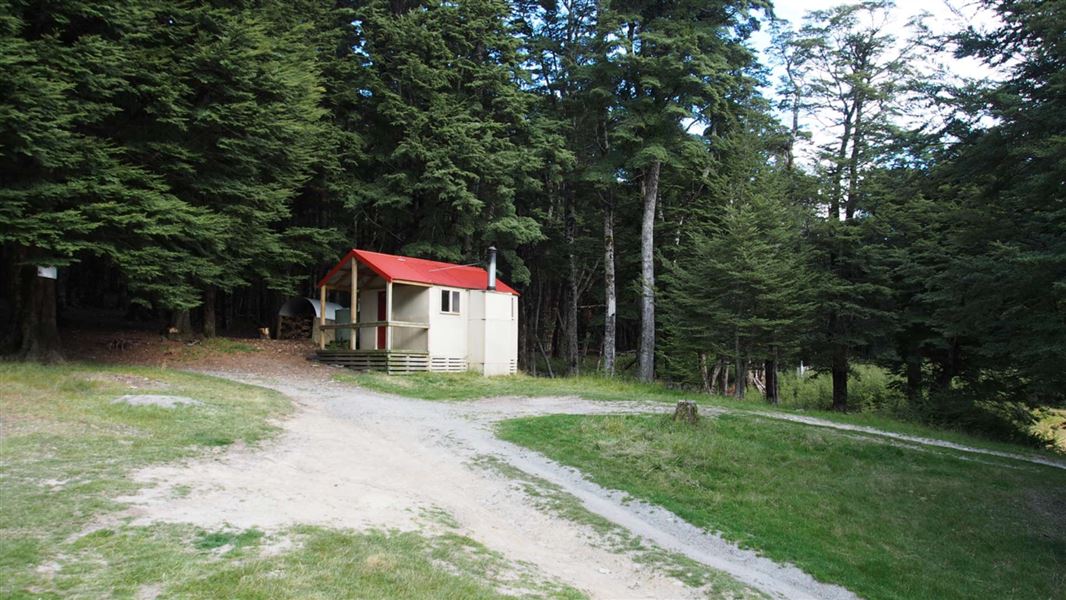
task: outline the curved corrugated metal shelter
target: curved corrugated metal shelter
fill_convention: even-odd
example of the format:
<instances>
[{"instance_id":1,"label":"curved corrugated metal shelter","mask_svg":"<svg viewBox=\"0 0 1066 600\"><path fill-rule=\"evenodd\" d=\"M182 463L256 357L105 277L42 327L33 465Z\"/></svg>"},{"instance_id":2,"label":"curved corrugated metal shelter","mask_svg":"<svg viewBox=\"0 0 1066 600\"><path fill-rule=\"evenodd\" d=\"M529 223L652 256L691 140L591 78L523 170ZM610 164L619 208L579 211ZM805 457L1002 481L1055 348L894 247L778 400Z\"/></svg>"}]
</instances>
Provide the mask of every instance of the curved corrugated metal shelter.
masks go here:
<instances>
[{"instance_id":1,"label":"curved corrugated metal shelter","mask_svg":"<svg viewBox=\"0 0 1066 600\"><path fill-rule=\"evenodd\" d=\"M318 299L304 298L293 298L282 305L278 312L278 316L284 316L288 317L299 316L312 316L316 318L321 317L321 303ZM343 309L340 304L332 302L326 302L326 321L336 321L336 311Z\"/></svg>"}]
</instances>

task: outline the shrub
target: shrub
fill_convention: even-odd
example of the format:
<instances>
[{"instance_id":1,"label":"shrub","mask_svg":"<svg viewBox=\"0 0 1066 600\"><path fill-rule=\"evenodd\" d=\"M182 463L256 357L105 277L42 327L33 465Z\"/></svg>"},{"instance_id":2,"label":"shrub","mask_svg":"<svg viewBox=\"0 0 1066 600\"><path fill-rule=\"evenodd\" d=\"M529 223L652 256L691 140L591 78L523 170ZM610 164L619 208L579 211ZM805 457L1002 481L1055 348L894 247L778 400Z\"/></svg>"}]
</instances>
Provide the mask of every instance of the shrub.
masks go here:
<instances>
[{"instance_id":1,"label":"shrub","mask_svg":"<svg viewBox=\"0 0 1066 600\"><path fill-rule=\"evenodd\" d=\"M898 377L877 366L859 364L854 366L849 376L848 388L849 404L852 409L858 411L874 411L895 414L906 412L906 400L898 384ZM800 376L794 371L781 372L781 401L783 405L796 408L828 410L832 401L832 382L828 374L808 372Z\"/></svg>"}]
</instances>

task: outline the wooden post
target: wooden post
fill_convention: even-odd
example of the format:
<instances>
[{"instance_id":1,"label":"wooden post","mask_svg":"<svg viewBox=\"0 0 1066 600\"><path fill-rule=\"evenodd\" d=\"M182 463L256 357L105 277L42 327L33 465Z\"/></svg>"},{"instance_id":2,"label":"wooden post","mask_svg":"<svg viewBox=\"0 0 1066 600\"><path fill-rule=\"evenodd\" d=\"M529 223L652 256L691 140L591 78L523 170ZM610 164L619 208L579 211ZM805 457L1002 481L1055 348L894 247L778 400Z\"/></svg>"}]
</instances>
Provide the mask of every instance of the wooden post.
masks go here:
<instances>
[{"instance_id":1,"label":"wooden post","mask_svg":"<svg viewBox=\"0 0 1066 600\"><path fill-rule=\"evenodd\" d=\"M326 331L324 327L326 324L326 303L327 289L325 285L320 287L320 313L319 317L320 331L319 329L320 336L319 343L320 349L325 349L326 345L325 335Z\"/></svg>"},{"instance_id":2,"label":"wooden post","mask_svg":"<svg viewBox=\"0 0 1066 600\"><path fill-rule=\"evenodd\" d=\"M387 281L386 284L386 340L385 348L387 352L392 349L392 328L390 324L393 319L392 314L392 307L393 285L391 281Z\"/></svg>"},{"instance_id":3,"label":"wooden post","mask_svg":"<svg viewBox=\"0 0 1066 600\"><path fill-rule=\"evenodd\" d=\"M358 321L359 299L359 264L353 255L352 260L352 305L352 313L349 321L353 326ZM349 329L348 340L348 350L355 350L355 337L360 331L354 327Z\"/></svg>"}]
</instances>

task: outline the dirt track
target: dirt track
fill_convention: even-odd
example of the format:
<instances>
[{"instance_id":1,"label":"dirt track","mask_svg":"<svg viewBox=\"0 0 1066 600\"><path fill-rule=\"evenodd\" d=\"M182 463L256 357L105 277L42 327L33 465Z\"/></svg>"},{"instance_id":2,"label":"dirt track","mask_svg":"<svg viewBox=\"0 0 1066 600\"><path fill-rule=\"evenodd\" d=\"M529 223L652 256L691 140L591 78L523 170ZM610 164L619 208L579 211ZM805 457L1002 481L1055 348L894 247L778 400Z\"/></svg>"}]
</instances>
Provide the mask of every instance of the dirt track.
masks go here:
<instances>
[{"instance_id":1,"label":"dirt track","mask_svg":"<svg viewBox=\"0 0 1066 600\"><path fill-rule=\"evenodd\" d=\"M502 418L528 414L633 412L664 409L647 405L589 402L574 398L498 398L466 403L435 403L381 395L343 384L286 374L279 377L228 373L220 375L277 389L299 403L296 414L284 422L281 437L260 449L236 448L210 459L146 469L136 476L148 485L138 495L126 499L139 522L164 521L195 523L208 528L226 525L275 529L298 523L354 528L434 529L431 511L444 511L456 520L460 532L518 562L532 565L541 575L567 583L597 598L672 598L705 597L707 590L691 588L629 554L612 550L590 525L565 519L530 496L528 490L497 470L485 467L486 458L559 486L591 511L655 546L690 557L770 596L781 598L852 598L850 591L820 583L793 567L775 564L696 528L660 508L623 499L622 495L602 488L538 454L494 438L491 424Z\"/></svg>"}]
</instances>

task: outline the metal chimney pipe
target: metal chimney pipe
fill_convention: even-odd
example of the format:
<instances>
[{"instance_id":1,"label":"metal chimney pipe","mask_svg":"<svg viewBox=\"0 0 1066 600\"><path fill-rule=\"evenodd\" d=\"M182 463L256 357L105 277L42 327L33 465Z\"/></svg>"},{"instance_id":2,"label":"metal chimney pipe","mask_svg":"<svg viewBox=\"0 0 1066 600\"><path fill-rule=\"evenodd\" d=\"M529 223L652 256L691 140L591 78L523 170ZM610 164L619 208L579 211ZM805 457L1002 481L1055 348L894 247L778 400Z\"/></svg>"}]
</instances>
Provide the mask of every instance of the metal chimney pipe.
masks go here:
<instances>
[{"instance_id":1,"label":"metal chimney pipe","mask_svg":"<svg viewBox=\"0 0 1066 600\"><path fill-rule=\"evenodd\" d=\"M491 290L496 290L496 272L497 250L494 245L489 248L488 284L486 289Z\"/></svg>"}]
</instances>

